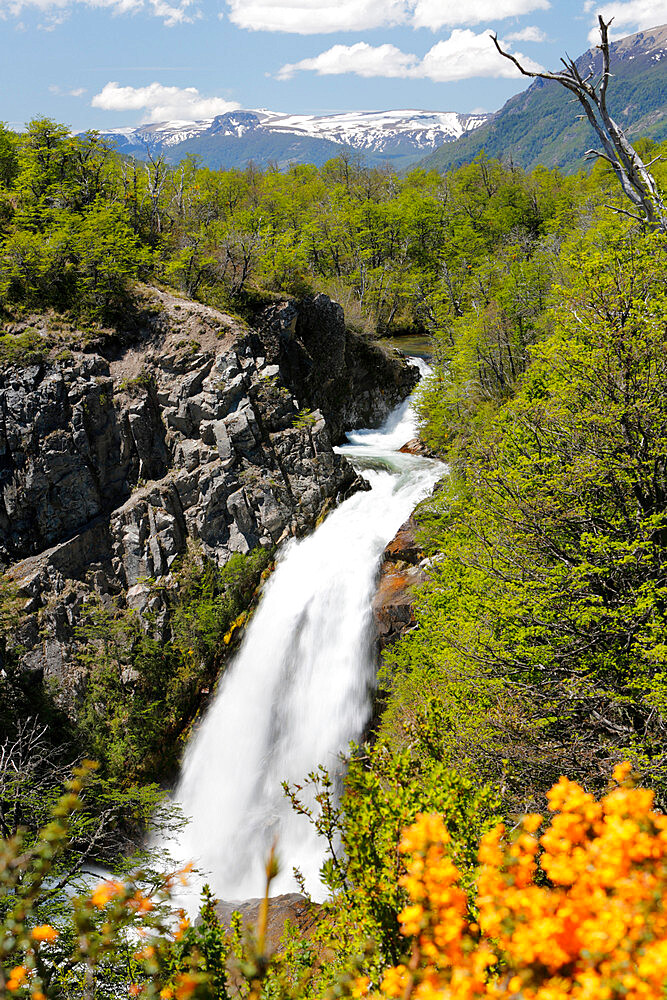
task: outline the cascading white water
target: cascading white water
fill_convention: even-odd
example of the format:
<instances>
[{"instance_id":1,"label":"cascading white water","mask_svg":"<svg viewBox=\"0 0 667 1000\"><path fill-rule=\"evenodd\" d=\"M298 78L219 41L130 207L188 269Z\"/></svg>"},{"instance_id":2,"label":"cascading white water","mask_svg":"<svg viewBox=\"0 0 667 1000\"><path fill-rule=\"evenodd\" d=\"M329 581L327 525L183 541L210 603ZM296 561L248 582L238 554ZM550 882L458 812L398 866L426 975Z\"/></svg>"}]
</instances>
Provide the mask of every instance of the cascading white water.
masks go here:
<instances>
[{"instance_id":1,"label":"cascading white water","mask_svg":"<svg viewBox=\"0 0 667 1000\"><path fill-rule=\"evenodd\" d=\"M263 866L272 842L276 839L281 872L271 887L274 893L296 890L291 868L298 866L314 899L324 896L318 873L325 852L306 818L294 813L282 790L281 781L300 782L321 763L336 772L340 752L361 735L369 714L375 667L371 606L382 552L397 530L442 474L441 463L395 451L416 434L414 414L408 401L398 408L380 431L361 431L348 435L349 443L340 449L369 480L371 491L357 493L330 514L309 537L285 545L238 653L221 682L212 705L187 750L176 797L190 822L169 849L176 858L191 860L205 873L216 896L230 900L259 896L264 888Z\"/></svg>"}]
</instances>

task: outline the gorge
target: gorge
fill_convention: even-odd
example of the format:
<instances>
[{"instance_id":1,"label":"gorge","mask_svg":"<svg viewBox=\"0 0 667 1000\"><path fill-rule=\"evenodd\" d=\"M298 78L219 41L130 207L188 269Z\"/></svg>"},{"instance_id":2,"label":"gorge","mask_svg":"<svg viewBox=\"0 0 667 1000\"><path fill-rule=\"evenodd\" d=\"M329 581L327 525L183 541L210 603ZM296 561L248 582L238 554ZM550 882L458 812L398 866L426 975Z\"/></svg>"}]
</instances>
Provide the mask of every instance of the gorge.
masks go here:
<instances>
[{"instance_id":1,"label":"gorge","mask_svg":"<svg viewBox=\"0 0 667 1000\"><path fill-rule=\"evenodd\" d=\"M341 755L361 734L369 715L377 656L371 608L382 551L417 503L429 493L444 470L441 462L397 451L416 434L416 419L409 400L392 413L380 430L352 432L339 450L369 482L371 490L354 493L311 534L284 546L238 654L222 680L215 699L187 751L176 797L190 823L170 849L181 862L194 861L216 895L228 900L258 896L264 888L264 863L275 841L281 870L271 886L274 895L297 888L292 872L297 867L312 898L322 898L319 870L324 858L324 846L304 816L296 814L282 790L282 781L296 786L322 763L335 781L342 777Z\"/></svg>"},{"instance_id":2,"label":"gorge","mask_svg":"<svg viewBox=\"0 0 667 1000\"><path fill-rule=\"evenodd\" d=\"M19 339L28 326L35 341L31 355L3 371L2 484L0 541L7 578L21 609L6 655L26 682L49 691L84 740L95 737L90 755L114 754L120 775L167 779L177 763L183 736L234 644L222 635L251 598L253 586L277 545L305 533L345 496L358 503L369 487L346 457L354 448L332 449L347 429L378 425L405 399L419 377L415 367L346 330L341 307L325 296L268 305L253 327L201 304L146 288L126 326L102 332L87 345L84 334L60 328L48 314L17 323L7 332ZM388 539L410 510L399 505L398 522L390 518ZM239 573L244 574L243 597L229 597ZM354 725L335 743L336 751L356 731ZM150 710L153 730L148 747L146 710ZM230 564L230 583L215 582ZM315 575L311 567L302 584L310 587Z\"/></svg>"}]
</instances>

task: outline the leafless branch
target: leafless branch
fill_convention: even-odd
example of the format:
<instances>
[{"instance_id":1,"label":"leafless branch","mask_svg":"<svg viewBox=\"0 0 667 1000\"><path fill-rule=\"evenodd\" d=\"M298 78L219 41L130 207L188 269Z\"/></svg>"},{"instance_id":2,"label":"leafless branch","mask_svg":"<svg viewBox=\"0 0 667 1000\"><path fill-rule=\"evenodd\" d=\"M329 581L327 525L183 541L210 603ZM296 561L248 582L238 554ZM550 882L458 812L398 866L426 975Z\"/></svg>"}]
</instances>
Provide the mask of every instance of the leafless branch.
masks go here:
<instances>
[{"instance_id":1,"label":"leafless branch","mask_svg":"<svg viewBox=\"0 0 667 1000\"><path fill-rule=\"evenodd\" d=\"M639 213L639 220L647 224L653 229L667 233L667 210L654 179L639 155L627 138L623 130L610 115L607 104L607 92L612 77L608 31L613 19L606 21L598 14L600 38L599 48L602 55L602 70L597 83L593 81L593 68L583 77L576 63L568 56L560 59L564 69L555 73L544 71L533 71L526 69L516 57L502 47L496 34L492 32L491 37L499 54L510 61L523 76L557 82L575 96L582 106L585 116L598 137L604 152L588 150L586 156L594 155L605 159L615 172L624 193ZM631 213L625 213L635 218Z\"/></svg>"}]
</instances>

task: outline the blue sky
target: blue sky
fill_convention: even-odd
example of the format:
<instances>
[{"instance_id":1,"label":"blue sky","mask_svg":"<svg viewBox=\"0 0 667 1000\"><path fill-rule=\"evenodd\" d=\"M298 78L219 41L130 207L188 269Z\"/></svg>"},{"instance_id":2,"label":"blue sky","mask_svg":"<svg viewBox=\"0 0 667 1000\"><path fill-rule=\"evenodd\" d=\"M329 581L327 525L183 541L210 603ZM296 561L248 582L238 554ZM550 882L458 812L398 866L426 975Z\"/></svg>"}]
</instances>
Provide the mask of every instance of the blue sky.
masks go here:
<instances>
[{"instance_id":1,"label":"blue sky","mask_svg":"<svg viewBox=\"0 0 667 1000\"><path fill-rule=\"evenodd\" d=\"M667 0L614 0L598 4L589 0L0 0L0 119L17 128L36 115L46 115L77 129L102 129L174 118L199 119L239 107L320 114L342 111L412 108L464 112L498 109L508 97L527 86L525 79L509 76L510 64L496 56L487 35L495 30L506 45L533 65L554 68L565 51L576 57L589 46L598 10L613 18L616 37L667 21Z\"/></svg>"}]
</instances>

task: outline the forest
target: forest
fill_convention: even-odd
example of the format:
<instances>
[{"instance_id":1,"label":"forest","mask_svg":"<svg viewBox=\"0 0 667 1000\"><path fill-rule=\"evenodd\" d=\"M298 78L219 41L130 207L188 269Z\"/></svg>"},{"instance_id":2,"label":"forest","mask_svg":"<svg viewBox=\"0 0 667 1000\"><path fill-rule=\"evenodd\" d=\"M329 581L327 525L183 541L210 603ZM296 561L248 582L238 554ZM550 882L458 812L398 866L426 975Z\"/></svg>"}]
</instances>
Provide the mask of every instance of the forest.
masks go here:
<instances>
[{"instance_id":1,"label":"forest","mask_svg":"<svg viewBox=\"0 0 667 1000\"><path fill-rule=\"evenodd\" d=\"M266 907L253 931L225 933L205 892L198 921L174 924L169 902L187 871L162 876L149 850L135 854L152 825L178 824L160 790L173 759L161 750L190 711L195 685L221 668L216 653L267 563L259 552L216 571L184 563L178 634L168 649L156 648L129 618L97 616L90 626L92 681L74 723L60 714L48 689L36 693L17 669L10 633L23 612L9 581L3 581L0 692L0 996L43 1000L62 997L265 998L365 997L470 998L658 998L667 980L664 904L667 888L667 722L667 236L629 217L615 175L604 161L568 177L540 166L529 172L484 156L444 175L418 168L400 176L343 154L319 168L211 171L191 158L172 168L158 156L143 163L117 156L94 132L77 138L56 122L38 118L19 134L0 126L0 356L3 366L29 364L46 351L79 350L113 333L145 283L168 288L246 319L273 300L323 291L343 304L348 325L369 338L418 334L432 338L433 368L417 397L422 439L450 471L417 514L430 577L416 597L416 626L387 650L379 671L374 730L367 744L350 747L342 796L324 767L305 778L317 807L304 806L299 789L286 790L332 848L322 872L330 897L310 938L291 928L274 954L266 946ZM129 635L139 682L129 703L108 668ZM666 148L638 142L662 191L667 185ZM82 857L102 862L114 877L92 889L79 877ZM49 316L50 342L24 326L36 313ZM112 728L95 714L100 697L118 706ZM267 859L267 890L276 872Z\"/></svg>"}]
</instances>

